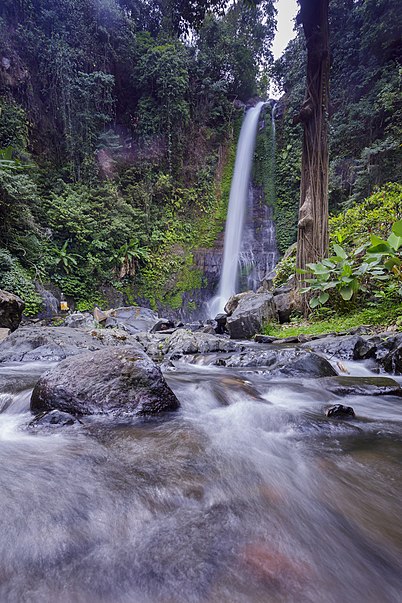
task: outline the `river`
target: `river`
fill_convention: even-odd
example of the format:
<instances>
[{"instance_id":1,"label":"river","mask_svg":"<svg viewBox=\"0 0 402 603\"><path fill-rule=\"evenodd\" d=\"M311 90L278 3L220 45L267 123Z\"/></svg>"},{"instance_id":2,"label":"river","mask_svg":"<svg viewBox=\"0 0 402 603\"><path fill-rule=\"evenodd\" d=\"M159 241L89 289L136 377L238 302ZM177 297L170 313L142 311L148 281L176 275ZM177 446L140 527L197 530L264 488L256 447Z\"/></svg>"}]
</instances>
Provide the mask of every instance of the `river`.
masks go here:
<instances>
[{"instance_id":1,"label":"river","mask_svg":"<svg viewBox=\"0 0 402 603\"><path fill-rule=\"evenodd\" d=\"M262 371L238 372L206 365L181 364L164 375L181 402L180 411L162 417L111 423L111 419L89 418L81 425L45 431L28 428L30 392L37 378L49 365L19 363L0 366L0 602L7 603L396 603L402 601L400 504L402 499L401 474L401 397L355 396L340 400L314 380L272 379ZM324 415L324 408L335 401L353 405L357 417L351 421L330 421Z\"/></svg>"}]
</instances>

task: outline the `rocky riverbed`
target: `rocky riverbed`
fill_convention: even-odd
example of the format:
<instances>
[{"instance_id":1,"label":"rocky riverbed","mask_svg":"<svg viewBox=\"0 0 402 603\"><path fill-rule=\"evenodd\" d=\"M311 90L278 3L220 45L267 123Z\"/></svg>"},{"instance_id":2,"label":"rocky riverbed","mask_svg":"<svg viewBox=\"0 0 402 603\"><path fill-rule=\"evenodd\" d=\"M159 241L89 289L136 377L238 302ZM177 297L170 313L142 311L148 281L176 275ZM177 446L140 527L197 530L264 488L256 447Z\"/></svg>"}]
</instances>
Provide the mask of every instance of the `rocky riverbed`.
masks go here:
<instances>
[{"instance_id":1,"label":"rocky riverbed","mask_svg":"<svg viewBox=\"0 0 402 603\"><path fill-rule=\"evenodd\" d=\"M402 585L399 560L402 549L402 533L400 528L401 382L400 354L402 334L354 334L303 341L274 342L257 336L256 341L235 340L215 333L216 324L177 325L154 317L140 330L123 322L102 329L86 316L68 317L67 326L22 326L0 342L0 501L2 506L0 552L0 600L5 602L126 603L186 603L337 602L398 603Z\"/></svg>"}]
</instances>

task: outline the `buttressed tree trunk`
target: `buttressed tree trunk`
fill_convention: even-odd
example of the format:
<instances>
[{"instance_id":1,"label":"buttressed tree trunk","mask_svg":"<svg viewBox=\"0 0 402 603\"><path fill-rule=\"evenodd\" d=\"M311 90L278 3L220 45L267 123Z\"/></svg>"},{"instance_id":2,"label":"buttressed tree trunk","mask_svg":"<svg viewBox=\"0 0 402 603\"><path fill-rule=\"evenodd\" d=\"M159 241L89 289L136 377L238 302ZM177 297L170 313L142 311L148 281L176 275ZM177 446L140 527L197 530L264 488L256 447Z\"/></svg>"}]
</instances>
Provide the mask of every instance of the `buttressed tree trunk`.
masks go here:
<instances>
[{"instance_id":1,"label":"buttressed tree trunk","mask_svg":"<svg viewBox=\"0 0 402 603\"><path fill-rule=\"evenodd\" d=\"M328 0L300 0L301 8L299 18L303 26L307 47L307 75L305 100L295 121L303 124L304 133L303 142L301 181L297 249L297 267L304 270L307 264L315 262L326 256L328 251L328 154L327 123L329 99L329 59ZM304 276L299 276L299 283L303 284Z\"/></svg>"}]
</instances>

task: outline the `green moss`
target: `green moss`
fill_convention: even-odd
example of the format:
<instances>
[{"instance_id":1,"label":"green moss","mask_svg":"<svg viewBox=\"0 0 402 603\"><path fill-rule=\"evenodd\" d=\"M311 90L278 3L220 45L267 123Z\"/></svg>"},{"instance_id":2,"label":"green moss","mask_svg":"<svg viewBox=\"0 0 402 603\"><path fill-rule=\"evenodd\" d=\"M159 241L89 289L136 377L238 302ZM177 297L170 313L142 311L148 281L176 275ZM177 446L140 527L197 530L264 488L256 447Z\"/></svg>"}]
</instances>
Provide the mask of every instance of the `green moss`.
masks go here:
<instances>
[{"instance_id":1,"label":"green moss","mask_svg":"<svg viewBox=\"0 0 402 603\"><path fill-rule=\"evenodd\" d=\"M375 307L371 307L345 315L339 316L330 316L326 318L318 318L307 321L302 321L281 325L271 323L265 327L264 333L275 337L282 338L304 334L313 335L341 332L363 325L368 325L377 327L381 326L385 329L391 325L397 325L400 331L402 327L400 323L400 318L402 314L402 304L382 304Z\"/></svg>"},{"instance_id":2,"label":"green moss","mask_svg":"<svg viewBox=\"0 0 402 603\"><path fill-rule=\"evenodd\" d=\"M269 112L265 117L265 127L258 133L256 143L253 165L253 181L257 186L261 186L264 192L265 203L275 208L276 203L275 184L275 153L272 126Z\"/></svg>"}]
</instances>

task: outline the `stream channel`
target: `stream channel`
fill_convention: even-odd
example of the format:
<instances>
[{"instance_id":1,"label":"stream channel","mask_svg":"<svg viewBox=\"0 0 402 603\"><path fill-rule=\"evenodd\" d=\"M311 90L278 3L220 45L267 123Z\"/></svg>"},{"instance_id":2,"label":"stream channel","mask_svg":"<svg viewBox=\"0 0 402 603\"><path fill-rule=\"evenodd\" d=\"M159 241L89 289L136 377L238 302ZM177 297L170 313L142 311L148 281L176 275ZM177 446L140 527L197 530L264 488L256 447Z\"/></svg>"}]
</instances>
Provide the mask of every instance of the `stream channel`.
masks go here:
<instances>
[{"instance_id":1,"label":"stream channel","mask_svg":"<svg viewBox=\"0 0 402 603\"><path fill-rule=\"evenodd\" d=\"M402 601L401 552L401 398L393 396L337 396L324 390L316 379L270 378L263 370L231 370L210 365L209 357L199 357L164 374L181 403L180 411L147 420L137 418L125 423L101 418L86 418L83 425L41 430L30 428L29 396L38 377L50 364L0 364L0 603L275 603L280 602L349 603L396 603ZM325 407L339 402L353 406L357 418L347 421L326 419ZM352 374L370 374L363 364L347 363Z\"/></svg>"}]
</instances>

